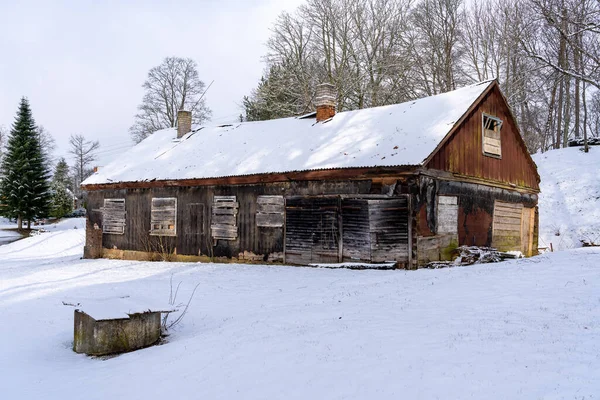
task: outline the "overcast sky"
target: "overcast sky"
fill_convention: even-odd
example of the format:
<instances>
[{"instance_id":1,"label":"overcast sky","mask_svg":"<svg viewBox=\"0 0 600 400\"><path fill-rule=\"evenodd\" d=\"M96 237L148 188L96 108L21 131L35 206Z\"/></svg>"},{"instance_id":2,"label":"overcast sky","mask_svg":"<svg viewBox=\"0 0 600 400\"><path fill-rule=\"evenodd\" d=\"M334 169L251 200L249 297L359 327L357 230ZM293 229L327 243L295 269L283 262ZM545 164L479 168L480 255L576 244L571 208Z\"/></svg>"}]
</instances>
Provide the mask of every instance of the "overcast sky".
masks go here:
<instances>
[{"instance_id":1,"label":"overcast sky","mask_svg":"<svg viewBox=\"0 0 600 400\"><path fill-rule=\"evenodd\" d=\"M133 1L0 1L0 124L8 128L12 124L21 96L28 96L36 123L50 131L57 143L56 156L67 155L68 139L71 134L82 134L101 143L101 164L131 144L128 130L143 94L141 86L150 68L159 64L167 56L190 57L198 63L199 75L206 84L215 81L206 96L207 103L213 112L213 122L220 123L232 121L240 114L240 101L257 83L264 69L261 58L265 53L269 30L278 14L284 10L292 11L300 4L301 0Z\"/></svg>"}]
</instances>

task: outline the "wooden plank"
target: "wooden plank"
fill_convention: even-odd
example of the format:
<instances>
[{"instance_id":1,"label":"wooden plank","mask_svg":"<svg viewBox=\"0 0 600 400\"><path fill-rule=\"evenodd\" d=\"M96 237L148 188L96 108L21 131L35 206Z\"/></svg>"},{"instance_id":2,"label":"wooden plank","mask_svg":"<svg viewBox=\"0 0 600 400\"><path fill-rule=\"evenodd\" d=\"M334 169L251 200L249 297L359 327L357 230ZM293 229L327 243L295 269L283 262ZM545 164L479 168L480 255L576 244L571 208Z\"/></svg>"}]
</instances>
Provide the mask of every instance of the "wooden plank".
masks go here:
<instances>
[{"instance_id":1,"label":"wooden plank","mask_svg":"<svg viewBox=\"0 0 600 400\"><path fill-rule=\"evenodd\" d=\"M176 236L177 198L152 198L151 207L151 217L150 234L158 236Z\"/></svg>"},{"instance_id":2,"label":"wooden plank","mask_svg":"<svg viewBox=\"0 0 600 400\"><path fill-rule=\"evenodd\" d=\"M521 210L523 208L523 204L521 203L513 203L497 201L495 203L495 209L517 209Z\"/></svg>"},{"instance_id":3,"label":"wooden plank","mask_svg":"<svg viewBox=\"0 0 600 400\"><path fill-rule=\"evenodd\" d=\"M232 226L224 225L218 224L220 225L211 225L211 228L213 235L226 236L237 236L237 228Z\"/></svg>"},{"instance_id":4,"label":"wooden plank","mask_svg":"<svg viewBox=\"0 0 600 400\"><path fill-rule=\"evenodd\" d=\"M230 215L237 216L238 214L238 209L233 209L229 208L225 209L221 208L213 208L212 212L213 216L216 215Z\"/></svg>"},{"instance_id":5,"label":"wooden plank","mask_svg":"<svg viewBox=\"0 0 600 400\"><path fill-rule=\"evenodd\" d=\"M222 224L234 226L236 225L236 217L233 215L217 214L212 216L212 221L211 219L212 224Z\"/></svg>"},{"instance_id":6,"label":"wooden plank","mask_svg":"<svg viewBox=\"0 0 600 400\"><path fill-rule=\"evenodd\" d=\"M230 240L236 240L238 236L237 217L239 206L236 196L213 196L211 227L211 235L213 239Z\"/></svg>"},{"instance_id":7,"label":"wooden plank","mask_svg":"<svg viewBox=\"0 0 600 400\"><path fill-rule=\"evenodd\" d=\"M439 234L458 234L458 205L457 196L438 196L438 219L437 223L438 227L437 232Z\"/></svg>"},{"instance_id":8,"label":"wooden plank","mask_svg":"<svg viewBox=\"0 0 600 400\"><path fill-rule=\"evenodd\" d=\"M450 205L457 205L458 203L457 198L458 200L457 196L451 196L441 195L439 196L438 197L438 206L439 204Z\"/></svg>"},{"instance_id":9,"label":"wooden plank","mask_svg":"<svg viewBox=\"0 0 600 400\"><path fill-rule=\"evenodd\" d=\"M284 197L280 195L261 195L257 197L257 203L260 205L264 204L268 204L284 206Z\"/></svg>"},{"instance_id":10,"label":"wooden plank","mask_svg":"<svg viewBox=\"0 0 600 400\"><path fill-rule=\"evenodd\" d=\"M368 200L369 210L369 226L371 249L371 261L376 262L391 261L408 262L409 223L408 208L408 198L407 196L386 200Z\"/></svg>"},{"instance_id":11,"label":"wooden plank","mask_svg":"<svg viewBox=\"0 0 600 400\"><path fill-rule=\"evenodd\" d=\"M213 200L215 201L213 202L236 202L236 196L214 196Z\"/></svg>"},{"instance_id":12,"label":"wooden plank","mask_svg":"<svg viewBox=\"0 0 600 400\"><path fill-rule=\"evenodd\" d=\"M283 205L273 204L258 204L257 206L257 210L258 212L267 213L274 213L283 214L284 212L284 207Z\"/></svg>"},{"instance_id":13,"label":"wooden plank","mask_svg":"<svg viewBox=\"0 0 600 400\"><path fill-rule=\"evenodd\" d=\"M484 133L486 140L492 140L496 142L488 142L491 143L498 143L494 145L500 146L501 137L501 133L497 131L493 130L485 130Z\"/></svg>"},{"instance_id":14,"label":"wooden plank","mask_svg":"<svg viewBox=\"0 0 600 400\"><path fill-rule=\"evenodd\" d=\"M506 223L502 223L494 221L494 226L493 228L494 232L501 231L521 232L521 221L518 222L520 223L512 223L510 224Z\"/></svg>"},{"instance_id":15,"label":"wooden plank","mask_svg":"<svg viewBox=\"0 0 600 400\"><path fill-rule=\"evenodd\" d=\"M284 213L276 214L260 213L260 212L256 214L256 225L260 227L282 227L284 223Z\"/></svg>"},{"instance_id":16,"label":"wooden plank","mask_svg":"<svg viewBox=\"0 0 600 400\"><path fill-rule=\"evenodd\" d=\"M235 208L235 209L239 208L239 203L237 202L228 202L230 201L224 202L225 201L221 202L214 202L213 205L213 209L216 208Z\"/></svg>"},{"instance_id":17,"label":"wooden plank","mask_svg":"<svg viewBox=\"0 0 600 400\"><path fill-rule=\"evenodd\" d=\"M102 213L102 227L103 233L110 234L124 234L126 222L125 199L123 198L107 198L103 200L103 205L100 209Z\"/></svg>"}]
</instances>

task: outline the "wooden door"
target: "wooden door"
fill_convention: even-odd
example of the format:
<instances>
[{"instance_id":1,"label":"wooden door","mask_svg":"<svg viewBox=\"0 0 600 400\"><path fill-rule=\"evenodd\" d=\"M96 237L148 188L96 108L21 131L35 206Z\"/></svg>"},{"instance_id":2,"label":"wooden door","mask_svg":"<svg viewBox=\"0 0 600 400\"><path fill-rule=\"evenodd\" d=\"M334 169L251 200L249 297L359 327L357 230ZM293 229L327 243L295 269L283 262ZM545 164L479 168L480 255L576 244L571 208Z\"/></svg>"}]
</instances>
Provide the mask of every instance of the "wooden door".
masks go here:
<instances>
[{"instance_id":1,"label":"wooden door","mask_svg":"<svg viewBox=\"0 0 600 400\"><path fill-rule=\"evenodd\" d=\"M493 225L492 246L500 251L522 251L522 226L523 204L517 203L512 203L496 201L494 206Z\"/></svg>"},{"instance_id":2,"label":"wooden door","mask_svg":"<svg viewBox=\"0 0 600 400\"><path fill-rule=\"evenodd\" d=\"M521 251L525 256L529 257L533 255L533 235L535 215L535 208L528 208L524 207L522 211L522 230L521 234L522 240L521 247Z\"/></svg>"},{"instance_id":3,"label":"wooden door","mask_svg":"<svg viewBox=\"0 0 600 400\"><path fill-rule=\"evenodd\" d=\"M179 240L180 249L177 249L183 254L200 254L202 248L208 245L205 235L206 230L205 225L205 205L202 203L190 203L185 206L182 222L184 235Z\"/></svg>"},{"instance_id":4,"label":"wooden door","mask_svg":"<svg viewBox=\"0 0 600 400\"><path fill-rule=\"evenodd\" d=\"M371 262L377 262L394 261L407 263L409 260L409 210L407 197L378 200L368 200L369 208L369 221L371 248Z\"/></svg>"},{"instance_id":5,"label":"wooden door","mask_svg":"<svg viewBox=\"0 0 600 400\"><path fill-rule=\"evenodd\" d=\"M306 265L312 263L334 263L339 262L340 254L340 230L339 219L340 201L339 197L304 197L300 198L286 198L285 235L285 263Z\"/></svg>"},{"instance_id":6,"label":"wooden door","mask_svg":"<svg viewBox=\"0 0 600 400\"><path fill-rule=\"evenodd\" d=\"M371 262L371 238L369 216L369 202L365 199L344 199L342 202L342 251L343 261L356 261Z\"/></svg>"}]
</instances>

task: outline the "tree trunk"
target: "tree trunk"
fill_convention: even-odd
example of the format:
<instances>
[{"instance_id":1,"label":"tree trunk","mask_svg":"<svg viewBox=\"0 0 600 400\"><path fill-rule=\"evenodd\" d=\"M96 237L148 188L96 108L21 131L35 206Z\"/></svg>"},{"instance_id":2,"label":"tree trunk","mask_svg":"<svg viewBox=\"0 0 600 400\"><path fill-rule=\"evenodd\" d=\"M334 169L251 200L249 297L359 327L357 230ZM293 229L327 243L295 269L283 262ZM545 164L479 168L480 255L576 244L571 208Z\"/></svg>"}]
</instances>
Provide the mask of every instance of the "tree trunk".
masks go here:
<instances>
[{"instance_id":1,"label":"tree trunk","mask_svg":"<svg viewBox=\"0 0 600 400\"><path fill-rule=\"evenodd\" d=\"M565 75L564 79L566 79L565 86L565 98L564 119L563 137L562 144L563 142L563 147L567 147L568 143L569 130L570 126L571 108L571 93L570 84L571 78Z\"/></svg>"},{"instance_id":2,"label":"tree trunk","mask_svg":"<svg viewBox=\"0 0 600 400\"><path fill-rule=\"evenodd\" d=\"M583 97L584 119L583 133L584 141L584 152L587 153L589 152L589 147L587 137L587 112L586 91L586 84L587 83L583 82Z\"/></svg>"},{"instance_id":3,"label":"tree trunk","mask_svg":"<svg viewBox=\"0 0 600 400\"><path fill-rule=\"evenodd\" d=\"M559 88L558 111L556 129L556 136L555 149L559 149L561 147L562 129L563 104L564 94L564 79L565 77L563 73L559 73L560 84ZM565 65L566 41L564 37L560 36L560 41L558 59L558 64L560 69L564 71ZM561 26L564 29L566 29L566 9L563 2L563 8Z\"/></svg>"},{"instance_id":4,"label":"tree trunk","mask_svg":"<svg viewBox=\"0 0 600 400\"><path fill-rule=\"evenodd\" d=\"M555 105L557 86L557 82L555 81L552 87L549 106L548 109L548 116L545 129L544 136L544 141L548 140L548 138L553 138L552 125L553 113ZM548 150L549 144L545 143L543 150L544 151Z\"/></svg>"},{"instance_id":5,"label":"tree trunk","mask_svg":"<svg viewBox=\"0 0 600 400\"><path fill-rule=\"evenodd\" d=\"M23 224L22 217L19 215L17 219L18 229L19 231L23 229Z\"/></svg>"}]
</instances>

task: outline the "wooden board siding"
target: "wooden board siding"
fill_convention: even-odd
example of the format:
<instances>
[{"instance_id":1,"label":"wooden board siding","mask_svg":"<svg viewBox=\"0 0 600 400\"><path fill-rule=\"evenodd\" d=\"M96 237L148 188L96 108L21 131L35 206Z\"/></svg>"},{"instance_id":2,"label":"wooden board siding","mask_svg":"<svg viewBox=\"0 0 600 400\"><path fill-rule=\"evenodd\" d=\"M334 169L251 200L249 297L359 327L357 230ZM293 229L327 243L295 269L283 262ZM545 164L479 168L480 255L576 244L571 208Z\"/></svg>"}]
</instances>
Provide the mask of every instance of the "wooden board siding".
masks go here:
<instances>
[{"instance_id":1,"label":"wooden board siding","mask_svg":"<svg viewBox=\"0 0 600 400\"><path fill-rule=\"evenodd\" d=\"M237 219L239 204L236 200L236 196L214 196L212 207L211 230L211 235L214 240L235 240L238 236Z\"/></svg>"},{"instance_id":2,"label":"wooden board siding","mask_svg":"<svg viewBox=\"0 0 600 400\"><path fill-rule=\"evenodd\" d=\"M188 222L183 226L185 227L184 234L192 236L201 236L205 234L205 205L202 203L190 203L186 205L185 221Z\"/></svg>"},{"instance_id":3,"label":"wooden board siding","mask_svg":"<svg viewBox=\"0 0 600 400\"><path fill-rule=\"evenodd\" d=\"M420 185L420 202L416 204L417 230L417 237L435 236L428 223L428 209L426 200L438 205L438 210L430 213L439 220L439 198L443 196L456 196L458 205L458 244L470 246L492 246L492 221L494 213L494 206L497 201L511 203L522 204L526 207L531 208L537 206L537 195L530 193L521 193L516 191L492 187L485 185L466 182L450 181L437 181L437 194L429 200L426 199L427 185ZM440 232L440 221L432 221L437 227L437 231ZM537 235L534 230L533 237L533 242L537 242ZM537 244L532 244L532 248L536 248ZM433 183L430 179L426 179L427 182Z\"/></svg>"},{"instance_id":4,"label":"wooden board siding","mask_svg":"<svg viewBox=\"0 0 600 400\"><path fill-rule=\"evenodd\" d=\"M473 109L464 121L445 144L434 154L426 165L427 168L446 171L461 175L507 184L512 184L521 187L539 190L537 171L535 165L528 154L524 142L520 139L518 130L507 105L498 88L494 86L477 107ZM500 118L503 122L501 130L501 158L484 155L482 141L482 113Z\"/></svg>"},{"instance_id":5,"label":"wooden board siding","mask_svg":"<svg viewBox=\"0 0 600 400\"><path fill-rule=\"evenodd\" d=\"M408 198L380 199L341 198L337 197L323 198L291 198L286 201L285 261L290 263L299 264L351 261L382 262L389 261L408 262L409 256Z\"/></svg>"},{"instance_id":6,"label":"wooden board siding","mask_svg":"<svg viewBox=\"0 0 600 400\"><path fill-rule=\"evenodd\" d=\"M438 224L437 234L458 234L458 201L456 196L438 196Z\"/></svg>"},{"instance_id":7,"label":"wooden board siding","mask_svg":"<svg viewBox=\"0 0 600 400\"><path fill-rule=\"evenodd\" d=\"M368 200L369 206L369 217L371 241L371 261L376 262L393 261L408 262L409 258L408 251L409 251L408 204L408 199L405 197L391 200Z\"/></svg>"},{"instance_id":8,"label":"wooden board siding","mask_svg":"<svg viewBox=\"0 0 600 400\"><path fill-rule=\"evenodd\" d=\"M176 236L177 232L176 225L177 216L177 199L172 197L169 198L152 198L151 207L151 211L150 234L157 236Z\"/></svg>"},{"instance_id":9,"label":"wooden board siding","mask_svg":"<svg viewBox=\"0 0 600 400\"><path fill-rule=\"evenodd\" d=\"M277 196L341 195L369 194L371 190L371 183L368 179L358 181L304 181L267 184L224 186L206 186L115 189L88 192L87 209L91 222L102 226L102 214L98 211L103 205L104 198L124 198L127 212L127 224L123 235L103 235L103 247L110 249L145 251L149 236L150 226L151 201L153 197L176 197L178 202L177 215L177 236L168 238L179 255L202 255L210 257L240 257L241 253L248 252L266 262L283 262L284 232L283 228L256 227L257 198L262 195ZM236 240L218 240L215 246L211 234L212 204L214 196L235 196L239 205L239 211L237 216L238 236ZM204 235L188 234L190 221L187 204L205 204ZM398 183L397 192L409 190Z\"/></svg>"},{"instance_id":10,"label":"wooden board siding","mask_svg":"<svg viewBox=\"0 0 600 400\"><path fill-rule=\"evenodd\" d=\"M279 195L275 196L262 195L257 197L257 203L256 224L258 227L275 228L283 227L284 223L285 205L284 197Z\"/></svg>"},{"instance_id":11,"label":"wooden board siding","mask_svg":"<svg viewBox=\"0 0 600 400\"><path fill-rule=\"evenodd\" d=\"M304 198L291 198L286 200L285 263L305 265L311 263L334 263L339 261L340 231L338 216L340 205L340 197L306 197Z\"/></svg>"},{"instance_id":12,"label":"wooden board siding","mask_svg":"<svg viewBox=\"0 0 600 400\"><path fill-rule=\"evenodd\" d=\"M102 230L104 234L124 234L126 222L125 198L120 198L118 199L104 199L103 207L100 210L102 214Z\"/></svg>"},{"instance_id":13,"label":"wooden board siding","mask_svg":"<svg viewBox=\"0 0 600 400\"><path fill-rule=\"evenodd\" d=\"M522 239L521 248L521 252L526 256L532 256L534 251L533 242L535 219L535 209L533 208L523 207L522 219L521 234Z\"/></svg>"},{"instance_id":14,"label":"wooden board siding","mask_svg":"<svg viewBox=\"0 0 600 400\"><path fill-rule=\"evenodd\" d=\"M523 204L515 203L509 203L496 201L493 218L493 233L492 246L501 251L521 250L522 238L522 226Z\"/></svg>"},{"instance_id":15,"label":"wooden board siding","mask_svg":"<svg viewBox=\"0 0 600 400\"><path fill-rule=\"evenodd\" d=\"M342 219L343 223L342 240L343 245L342 252L342 257L343 261L360 261L369 262L371 259L371 239L369 215L369 204L367 199L345 199L342 203Z\"/></svg>"}]
</instances>

